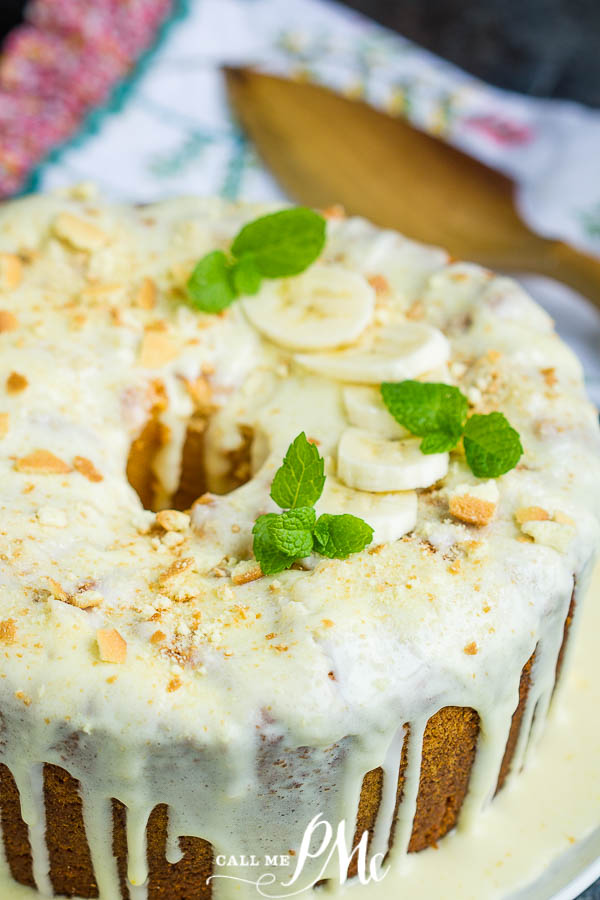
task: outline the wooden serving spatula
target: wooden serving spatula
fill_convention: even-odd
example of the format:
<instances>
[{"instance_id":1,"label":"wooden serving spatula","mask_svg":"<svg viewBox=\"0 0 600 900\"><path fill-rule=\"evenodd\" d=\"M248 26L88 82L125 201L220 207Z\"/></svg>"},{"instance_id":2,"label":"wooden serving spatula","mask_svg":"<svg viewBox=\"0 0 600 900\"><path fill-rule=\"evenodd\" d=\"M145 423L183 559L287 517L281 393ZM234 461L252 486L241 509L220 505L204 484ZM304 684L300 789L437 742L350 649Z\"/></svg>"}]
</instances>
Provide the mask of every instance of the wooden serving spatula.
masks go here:
<instances>
[{"instance_id":1,"label":"wooden serving spatula","mask_svg":"<svg viewBox=\"0 0 600 900\"><path fill-rule=\"evenodd\" d=\"M449 145L360 101L349 100L321 86L261 74L250 69L226 68L225 73L230 99L239 119L267 165L291 197L307 205L322 208L341 203L348 214L362 215L383 227L393 228L416 240L442 246L455 257L475 261L496 270L517 273L534 273L554 277L579 291L600 307L600 261L563 243L541 237L528 228L515 209L513 181Z\"/></svg>"}]
</instances>

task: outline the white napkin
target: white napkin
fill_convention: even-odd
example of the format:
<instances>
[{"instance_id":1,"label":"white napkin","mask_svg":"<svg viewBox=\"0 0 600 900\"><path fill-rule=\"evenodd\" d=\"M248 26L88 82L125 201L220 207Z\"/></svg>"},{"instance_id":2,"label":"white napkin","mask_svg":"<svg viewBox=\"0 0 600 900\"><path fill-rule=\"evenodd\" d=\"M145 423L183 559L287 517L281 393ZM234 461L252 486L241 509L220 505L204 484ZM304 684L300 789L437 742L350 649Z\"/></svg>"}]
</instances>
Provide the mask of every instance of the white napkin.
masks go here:
<instances>
[{"instance_id":1,"label":"white napkin","mask_svg":"<svg viewBox=\"0 0 600 900\"><path fill-rule=\"evenodd\" d=\"M142 202L181 193L219 193L228 198L286 199L231 118L220 70L221 64L256 64L271 72L307 77L401 115L512 176L518 184L518 201L522 215L535 230L600 254L600 114L573 103L529 98L492 87L357 14L324 0L180 0L180 13L156 48L105 112L93 115L89 126L38 170L36 184L43 190L79 180L94 180L111 197ZM590 392L600 404L600 316L568 290L529 278L526 285L555 317L558 329L584 362Z\"/></svg>"}]
</instances>

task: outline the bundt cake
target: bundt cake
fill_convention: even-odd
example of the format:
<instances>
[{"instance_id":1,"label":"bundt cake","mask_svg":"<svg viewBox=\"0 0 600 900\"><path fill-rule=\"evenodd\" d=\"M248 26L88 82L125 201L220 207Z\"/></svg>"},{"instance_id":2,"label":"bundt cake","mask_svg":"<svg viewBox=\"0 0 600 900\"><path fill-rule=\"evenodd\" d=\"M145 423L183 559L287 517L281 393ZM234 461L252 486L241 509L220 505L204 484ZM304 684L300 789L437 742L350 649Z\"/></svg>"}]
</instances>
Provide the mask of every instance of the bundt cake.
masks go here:
<instances>
[{"instance_id":1,"label":"bundt cake","mask_svg":"<svg viewBox=\"0 0 600 900\"><path fill-rule=\"evenodd\" d=\"M301 872L288 891L364 875L365 863L382 876L407 853L433 846L455 825L467 828L523 761L543 726L599 542L600 441L597 414L585 397L580 364L554 333L552 322L515 282L335 211L325 212L326 240L303 270L279 278L239 229L274 210L189 197L134 208L104 204L87 185L57 194L18 199L0 209L0 818L4 851L0 889L17 882L44 896L178 900L255 896L257 879L282 896L302 856ZM307 828L313 822L312 853L328 831L363 851L305 858ZM272 258L286 254L283 238Z\"/></svg>"}]
</instances>

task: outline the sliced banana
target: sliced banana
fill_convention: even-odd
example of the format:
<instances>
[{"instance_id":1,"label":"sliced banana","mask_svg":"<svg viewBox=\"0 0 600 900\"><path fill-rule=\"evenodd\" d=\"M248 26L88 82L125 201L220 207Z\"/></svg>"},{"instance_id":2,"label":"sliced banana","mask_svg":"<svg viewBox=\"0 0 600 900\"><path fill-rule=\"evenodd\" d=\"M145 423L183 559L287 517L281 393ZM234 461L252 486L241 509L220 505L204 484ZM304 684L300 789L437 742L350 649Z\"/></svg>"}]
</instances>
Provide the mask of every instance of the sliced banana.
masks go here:
<instances>
[{"instance_id":1,"label":"sliced banana","mask_svg":"<svg viewBox=\"0 0 600 900\"><path fill-rule=\"evenodd\" d=\"M247 316L256 328L275 343L294 350L315 350L336 348L354 342L371 322L374 314L375 292L364 276L337 265L314 265L297 277L271 281L265 280L257 296L244 298L242 302Z\"/></svg>"},{"instance_id":2,"label":"sliced banana","mask_svg":"<svg viewBox=\"0 0 600 900\"><path fill-rule=\"evenodd\" d=\"M407 321L388 326L376 332L365 346L340 350L331 353L295 354L295 360L306 369L337 380L367 384L376 384L385 381L398 381L410 379L443 365L450 357L450 344L441 331L423 323Z\"/></svg>"},{"instance_id":3,"label":"sliced banana","mask_svg":"<svg viewBox=\"0 0 600 900\"><path fill-rule=\"evenodd\" d=\"M379 388L365 386L351 385L343 388L343 399L348 420L351 424L383 437L395 438L408 436L409 432L398 423L390 413L384 403Z\"/></svg>"},{"instance_id":4,"label":"sliced banana","mask_svg":"<svg viewBox=\"0 0 600 900\"><path fill-rule=\"evenodd\" d=\"M447 474L449 455L445 453L425 455L420 451L420 438L389 440L372 434L367 430L351 427L343 432L338 446L337 471L339 479L350 488L378 493L397 491L406 491L430 486Z\"/></svg>"},{"instance_id":5,"label":"sliced banana","mask_svg":"<svg viewBox=\"0 0 600 900\"><path fill-rule=\"evenodd\" d=\"M351 514L359 517L365 521L374 529L373 542L378 544L395 541L415 527L417 516L417 496L414 491L392 492L383 494L351 489L343 484L334 475L328 475L323 493L315 507L318 516L324 513L335 514Z\"/></svg>"}]
</instances>

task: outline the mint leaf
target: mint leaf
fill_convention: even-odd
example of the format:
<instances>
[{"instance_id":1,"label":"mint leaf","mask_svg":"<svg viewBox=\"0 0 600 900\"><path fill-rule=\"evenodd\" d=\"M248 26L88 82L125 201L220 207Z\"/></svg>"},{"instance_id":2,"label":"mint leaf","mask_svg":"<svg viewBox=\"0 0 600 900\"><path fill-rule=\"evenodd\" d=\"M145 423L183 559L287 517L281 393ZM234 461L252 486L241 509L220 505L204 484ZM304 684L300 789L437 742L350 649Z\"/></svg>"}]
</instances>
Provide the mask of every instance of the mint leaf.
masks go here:
<instances>
[{"instance_id":1,"label":"mint leaf","mask_svg":"<svg viewBox=\"0 0 600 900\"><path fill-rule=\"evenodd\" d=\"M424 455L439 453L448 452L456 446L461 436L460 431L459 434L439 431L427 435L421 440L420 449Z\"/></svg>"},{"instance_id":2,"label":"mint leaf","mask_svg":"<svg viewBox=\"0 0 600 900\"><path fill-rule=\"evenodd\" d=\"M262 276L272 278L284 277L298 274L306 269L320 255L325 243L326 226L325 219L313 210L302 207L295 207L264 216L249 223L242 228L233 242L231 249L233 256L239 259L251 255L256 269Z\"/></svg>"},{"instance_id":3,"label":"mint leaf","mask_svg":"<svg viewBox=\"0 0 600 900\"><path fill-rule=\"evenodd\" d=\"M413 434L423 437L420 449L425 454L448 452L456 446L462 434L468 411L468 401L458 388L447 384L422 382L408 380L397 383L383 383L380 389L384 403L397 422Z\"/></svg>"},{"instance_id":4,"label":"mint leaf","mask_svg":"<svg viewBox=\"0 0 600 900\"><path fill-rule=\"evenodd\" d=\"M270 531L275 547L281 552L296 559L311 555L313 548L313 530L315 526L316 516L313 507L303 507L283 512L270 526Z\"/></svg>"},{"instance_id":5,"label":"mint leaf","mask_svg":"<svg viewBox=\"0 0 600 900\"><path fill-rule=\"evenodd\" d=\"M256 266L253 256L244 256L231 266L231 277L235 290L238 295L252 295L256 294L260 287L262 277Z\"/></svg>"},{"instance_id":6,"label":"mint leaf","mask_svg":"<svg viewBox=\"0 0 600 900\"><path fill-rule=\"evenodd\" d=\"M271 498L285 510L281 513L271 513L260 516L253 526L254 541L253 546L254 554L261 567L263 574L272 575L290 568L294 561L310 555L314 550L330 558L345 558L363 549L373 540L373 529L360 518L347 514L337 515L323 514L317 520L313 506L321 495L325 481L324 462L315 446L307 440L306 435L302 431L289 446L282 465L276 474L271 487Z\"/></svg>"},{"instance_id":7,"label":"mint leaf","mask_svg":"<svg viewBox=\"0 0 600 900\"><path fill-rule=\"evenodd\" d=\"M276 473L272 483L270 495L279 507L291 509L313 506L321 495L325 481L324 470L324 461L321 457L316 446L308 441L305 434L301 432L295 439L289 447L282 465Z\"/></svg>"},{"instance_id":8,"label":"mint leaf","mask_svg":"<svg viewBox=\"0 0 600 900\"><path fill-rule=\"evenodd\" d=\"M256 521L253 527L254 541L253 545L254 553L265 575L275 574L289 568L295 560L310 555L313 550L313 530L315 526L316 514L310 506L286 511L280 514L271 513L260 516Z\"/></svg>"},{"instance_id":9,"label":"mint leaf","mask_svg":"<svg viewBox=\"0 0 600 900\"><path fill-rule=\"evenodd\" d=\"M230 261L222 250L215 250L199 260L187 283L188 296L193 305L204 312L217 313L227 308L237 296L257 294L263 277L276 278L295 275L305 270L319 255L324 247L326 235L326 223L324 218L312 210L304 207L298 207L284 210L258 218L243 227L234 240L230 250L235 260Z\"/></svg>"},{"instance_id":10,"label":"mint leaf","mask_svg":"<svg viewBox=\"0 0 600 900\"><path fill-rule=\"evenodd\" d=\"M493 412L486 415L476 414L469 418L464 429L464 446L467 462L474 474L481 478L494 478L504 474L516 466L523 453L523 449L518 432L510 424L501 412Z\"/></svg>"},{"instance_id":11,"label":"mint leaf","mask_svg":"<svg viewBox=\"0 0 600 900\"><path fill-rule=\"evenodd\" d=\"M440 383L425 383L414 381L406 381L398 383L382 383L381 394L387 408L397 421L415 435L423 437L420 449L425 454L447 452L454 448L462 436L468 464L477 477L498 477L513 468L518 463L523 451L518 433L510 425L502 413L496 412L486 415L476 414L467 420L468 400L457 387Z\"/></svg>"},{"instance_id":12,"label":"mint leaf","mask_svg":"<svg viewBox=\"0 0 600 900\"><path fill-rule=\"evenodd\" d=\"M314 532L315 548L319 553L327 557L344 559L357 552L362 550L371 543L373 536L373 528L361 519L349 514L334 515L324 514L318 518Z\"/></svg>"},{"instance_id":13,"label":"mint leaf","mask_svg":"<svg viewBox=\"0 0 600 900\"><path fill-rule=\"evenodd\" d=\"M261 567L263 574L268 575L276 574L290 568L295 559L279 549L275 541L273 533L279 527L274 523L280 519L280 514L270 513L261 516L256 520L252 532L254 536L253 547L254 554Z\"/></svg>"},{"instance_id":14,"label":"mint leaf","mask_svg":"<svg viewBox=\"0 0 600 900\"><path fill-rule=\"evenodd\" d=\"M193 305L199 310L210 313L218 313L228 307L235 298L236 294L230 278L230 268L225 254L220 249L203 256L196 265L187 283L188 295Z\"/></svg>"}]
</instances>

